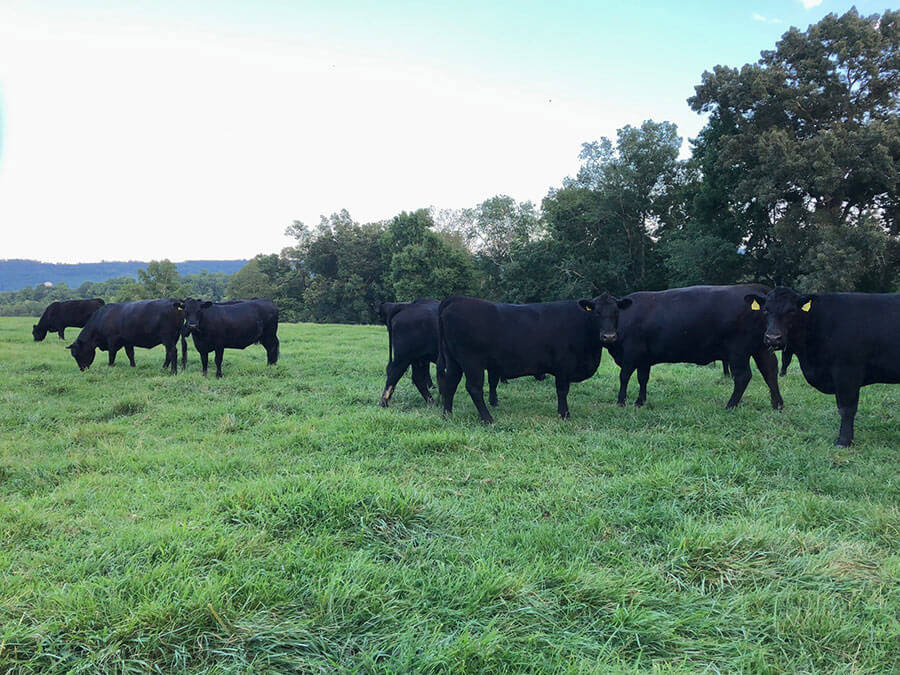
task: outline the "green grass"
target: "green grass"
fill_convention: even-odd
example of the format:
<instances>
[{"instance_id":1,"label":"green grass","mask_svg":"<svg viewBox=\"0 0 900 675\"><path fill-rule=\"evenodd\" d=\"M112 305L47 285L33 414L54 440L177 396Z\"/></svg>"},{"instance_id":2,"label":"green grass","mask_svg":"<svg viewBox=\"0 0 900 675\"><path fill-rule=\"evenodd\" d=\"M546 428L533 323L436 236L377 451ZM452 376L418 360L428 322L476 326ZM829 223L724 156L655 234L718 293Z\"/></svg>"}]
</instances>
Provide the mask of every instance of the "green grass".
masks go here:
<instances>
[{"instance_id":1,"label":"green grass","mask_svg":"<svg viewBox=\"0 0 900 675\"><path fill-rule=\"evenodd\" d=\"M838 419L834 401L808 387L795 364L782 382L785 411L774 413L757 371L738 410L723 410L731 390L718 365L654 367L645 409L616 408L617 370L607 354L596 377L571 388L569 422L557 420L554 383L520 379L501 387L495 425L483 428L462 386L451 422L424 404L406 376L387 410L378 408L388 344L383 327L282 324L280 364L267 368L262 347L226 352L224 380L200 377L198 356L192 350L188 372L173 377L162 373L163 350L136 350L137 368L106 366L104 352L84 374L54 336L33 344L28 319L6 319L0 329L0 671L42 672L157 671L263 672L304 670L443 671L889 672L900 668L900 513L898 387L874 386L863 389L854 447L834 448Z\"/></svg>"}]
</instances>

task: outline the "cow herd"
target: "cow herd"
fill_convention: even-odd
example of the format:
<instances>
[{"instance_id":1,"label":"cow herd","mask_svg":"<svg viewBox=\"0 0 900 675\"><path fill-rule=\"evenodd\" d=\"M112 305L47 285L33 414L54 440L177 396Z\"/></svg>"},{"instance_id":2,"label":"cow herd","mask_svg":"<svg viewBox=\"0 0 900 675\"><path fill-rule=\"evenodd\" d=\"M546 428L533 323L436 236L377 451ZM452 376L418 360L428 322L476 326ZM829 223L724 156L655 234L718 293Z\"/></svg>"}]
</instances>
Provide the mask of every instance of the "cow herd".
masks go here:
<instances>
[{"instance_id":1,"label":"cow herd","mask_svg":"<svg viewBox=\"0 0 900 675\"><path fill-rule=\"evenodd\" d=\"M279 342L277 336L278 310L272 301L263 299L239 300L217 303L192 299L181 300L168 298L162 299L106 304L101 299L55 302L49 305L33 329L34 341L41 341L48 332L56 332L63 338L65 326L83 327L81 333L68 348L80 369L84 372L93 362L97 349L108 352L108 365L113 366L118 352L123 347L131 365L135 366L134 347L152 348L162 344L167 352L163 368L170 368L173 374L177 372L177 345L180 337L182 346L182 370L187 366L186 337L190 335L200 356L203 375L207 374L209 352L215 352L216 377L222 377L222 362L225 348L242 349L258 342L265 347L269 365L278 362Z\"/></svg>"},{"instance_id":2,"label":"cow herd","mask_svg":"<svg viewBox=\"0 0 900 675\"><path fill-rule=\"evenodd\" d=\"M842 422L836 446L851 445L860 387L874 383L900 383L900 294L841 293L800 295L790 289L749 284L730 286L698 286L649 292L636 292L619 299L607 294L577 301L524 304L502 304L471 297L451 296L442 301L424 299L409 303L383 303L377 308L390 336L387 378L380 405L387 406L399 379L411 364L413 382L426 401L431 404L429 363L437 363L437 380L445 415L452 414L454 395L462 378L481 419L487 423L494 421L484 401L484 379L487 372L490 405L497 405L497 382L526 375L555 377L558 415L569 418L567 396L571 383L586 380L597 371L604 347L620 368L618 405L625 406L630 378L636 370L639 388L635 406L645 404L651 366L661 363L706 364L720 360L735 382L726 409L738 405L751 378L750 359L754 361L768 388L773 409L783 409L775 350L783 350L782 375L794 354L808 383L823 393L834 394Z\"/></svg>"},{"instance_id":3,"label":"cow herd","mask_svg":"<svg viewBox=\"0 0 900 675\"><path fill-rule=\"evenodd\" d=\"M606 293L590 299L526 304L504 304L462 296L377 305L380 320L387 326L389 357L380 405L387 406L401 377L411 365L413 382L427 404L433 403L430 364L435 363L444 414L451 415L455 393L462 379L481 419L488 424L494 420L484 400L484 379L487 372L490 406L498 405L497 383L522 376L555 377L558 415L564 419L570 416L567 398L570 385L590 378L598 369L604 347L620 368L617 405L625 406L630 378L636 371L639 389L634 406L645 404L651 366L661 363L707 364L719 360L735 385L725 408L737 407L751 378L751 358L768 386L772 408L783 409L775 350L783 350L782 375L794 354L808 383L823 393L835 395L841 423L836 445L847 446L852 443L860 387L874 383L900 383L900 294L841 293L801 295L790 289L750 284L730 286L701 286L634 293L618 299ZM222 302L170 298L107 304L99 299L51 303L32 330L36 342L55 331L63 339L66 326L84 327L69 349L82 372L92 364L97 349L107 352L110 366L122 348L134 367L134 348L164 345L167 354L163 367L177 373L177 341L182 342L182 370L186 364L186 337L191 335L206 376L209 352L214 352L217 377L221 377L224 349L242 349L257 342L265 348L269 365L278 362L278 309L271 300L257 299Z\"/></svg>"}]
</instances>

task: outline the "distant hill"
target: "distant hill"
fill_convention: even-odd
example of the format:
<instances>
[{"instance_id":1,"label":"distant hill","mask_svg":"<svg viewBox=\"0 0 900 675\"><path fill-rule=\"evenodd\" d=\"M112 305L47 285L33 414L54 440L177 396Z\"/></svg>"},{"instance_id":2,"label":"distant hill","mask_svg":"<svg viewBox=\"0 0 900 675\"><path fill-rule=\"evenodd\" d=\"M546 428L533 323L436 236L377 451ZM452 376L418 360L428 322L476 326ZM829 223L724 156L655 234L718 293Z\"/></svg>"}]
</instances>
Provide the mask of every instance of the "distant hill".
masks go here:
<instances>
[{"instance_id":1,"label":"distant hill","mask_svg":"<svg viewBox=\"0 0 900 675\"><path fill-rule=\"evenodd\" d=\"M56 285L63 283L72 288L76 288L86 281L101 282L112 278L126 276L136 278L138 268L147 268L148 262L139 261L60 264L21 259L0 260L0 291L14 291L48 282ZM230 274L238 270L246 264L249 260L190 260L176 263L180 275L194 274L206 270L212 273L219 272Z\"/></svg>"}]
</instances>

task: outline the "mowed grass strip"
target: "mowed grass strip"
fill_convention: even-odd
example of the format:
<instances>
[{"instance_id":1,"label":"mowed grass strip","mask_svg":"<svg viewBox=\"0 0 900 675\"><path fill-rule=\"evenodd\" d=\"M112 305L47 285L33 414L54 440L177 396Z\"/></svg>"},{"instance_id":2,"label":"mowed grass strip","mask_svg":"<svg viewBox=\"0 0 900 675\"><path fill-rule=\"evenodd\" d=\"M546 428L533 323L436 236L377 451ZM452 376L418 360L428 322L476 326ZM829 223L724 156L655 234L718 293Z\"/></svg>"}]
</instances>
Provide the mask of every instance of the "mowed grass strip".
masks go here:
<instances>
[{"instance_id":1,"label":"mowed grass strip","mask_svg":"<svg viewBox=\"0 0 900 675\"><path fill-rule=\"evenodd\" d=\"M173 377L162 372L163 349L136 350L137 367L107 367L104 353L82 374L59 339L32 342L29 319L4 318L0 331L0 671L40 672L361 670L368 671L529 671L890 672L900 668L900 500L898 387L874 386L863 389L854 447L834 448L838 417L833 400L808 387L795 363L781 382L786 410L774 413L757 371L738 410L723 410L732 388L718 366L655 366L645 409L615 407L618 372L607 353L595 378L571 387L569 422L557 420L554 384L525 378L501 386L495 426L482 427L462 386L450 421L425 405L406 375L387 410L375 407L384 384L387 339L384 327L282 324L280 363L267 368L262 347L226 352L223 380L201 377L197 352L190 351L188 371Z\"/></svg>"}]
</instances>

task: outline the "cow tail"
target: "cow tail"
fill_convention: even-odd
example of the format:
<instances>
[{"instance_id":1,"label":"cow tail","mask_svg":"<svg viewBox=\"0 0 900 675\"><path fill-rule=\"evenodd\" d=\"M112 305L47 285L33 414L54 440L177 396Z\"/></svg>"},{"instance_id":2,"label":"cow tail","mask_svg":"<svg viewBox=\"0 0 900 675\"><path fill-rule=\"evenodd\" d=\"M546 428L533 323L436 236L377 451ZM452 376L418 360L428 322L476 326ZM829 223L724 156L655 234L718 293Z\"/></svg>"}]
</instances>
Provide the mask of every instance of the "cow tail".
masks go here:
<instances>
[{"instance_id":1,"label":"cow tail","mask_svg":"<svg viewBox=\"0 0 900 675\"><path fill-rule=\"evenodd\" d=\"M436 365L436 372L439 382L443 381L446 371L447 351L443 325L443 318L441 310L443 309L443 302L439 308L438 321L438 359Z\"/></svg>"}]
</instances>

